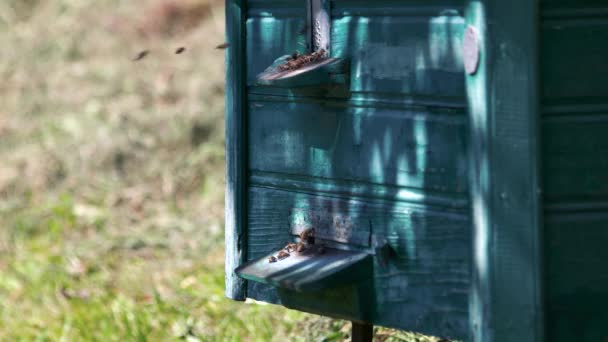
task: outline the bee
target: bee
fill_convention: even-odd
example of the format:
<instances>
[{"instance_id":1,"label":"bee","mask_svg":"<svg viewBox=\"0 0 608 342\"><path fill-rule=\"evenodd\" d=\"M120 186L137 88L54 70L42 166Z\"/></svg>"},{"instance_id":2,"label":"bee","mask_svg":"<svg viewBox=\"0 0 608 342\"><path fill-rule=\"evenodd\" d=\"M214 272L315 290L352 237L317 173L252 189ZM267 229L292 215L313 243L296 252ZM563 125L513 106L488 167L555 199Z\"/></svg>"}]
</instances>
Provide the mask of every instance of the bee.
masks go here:
<instances>
[{"instance_id":1,"label":"bee","mask_svg":"<svg viewBox=\"0 0 608 342\"><path fill-rule=\"evenodd\" d=\"M296 250L297 246L295 243L290 243L285 246L284 250L288 252L292 252Z\"/></svg>"},{"instance_id":2,"label":"bee","mask_svg":"<svg viewBox=\"0 0 608 342\"><path fill-rule=\"evenodd\" d=\"M310 243L314 237L314 230L312 227L301 232L299 235L300 238L303 243L306 244Z\"/></svg>"},{"instance_id":3,"label":"bee","mask_svg":"<svg viewBox=\"0 0 608 342\"><path fill-rule=\"evenodd\" d=\"M144 58L149 54L149 50L142 50L131 60L134 61L138 61Z\"/></svg>"},{"instance_id":4,"label":"bee","mask_svg":"<svg viewBox=\"0 0 608 342\"><path fill-rule=\"evenodd\" d=\"M301 242L297 244L296 248L296 252L300 253L302 252L306 249L306 245L303 243Z\"/></svg>"},{"instance_id":5,"label":"bee","mask_svg":"<svg viewBox=\"0 0 608 342\"><path fill-rule=\"evenodd\" d=\"M292 54L285 63L278 66L278 70L281 71L295 70L305 65L313 63L321 60L325 56L326 52L324 49L320 49L320 50L304 55L301 54L297 51Z\"/></svg>"},{"instance_id":6,"label":"bee","mask_svg":"<svg viewBox=\"0 0 608 342\"><path fill-rule=\"evenodd\" d=\"M290 256L290 253L287 252L283 250L281 250L278 254L277 256L278 260L282 260Z\"/></svg>"},{"instance_id":7,"label":"bee","mask_svg":"<svg viewBox=\"0 0 608 342\"><path fill-rule=\"evenodd\" d=\"M221 44L220 44L216 46L216 49L225 49L229 47L230 45L230 44L226 42Z\"/></svg>"},{"instance_id":8,"label":"bee","mask_svg":"<svg viewBox=\"0 0 608 342\"><path fill-rule=\"evenodd\" d=\"M268 258L268 262L271 263L273 263L277 261L277 258L273 256L271 256Z\"/></svg>"},{"instance_id":9,"label":"bee","mask_svg":"<svg viewBox=\"0 0 608 342\"><path fill-rule=\"evenodd\" d=\"M180 54L184 52L185 52L186 48L184 47L180 47L175 50L175 54Z\"/></svg>"}]
</instances>

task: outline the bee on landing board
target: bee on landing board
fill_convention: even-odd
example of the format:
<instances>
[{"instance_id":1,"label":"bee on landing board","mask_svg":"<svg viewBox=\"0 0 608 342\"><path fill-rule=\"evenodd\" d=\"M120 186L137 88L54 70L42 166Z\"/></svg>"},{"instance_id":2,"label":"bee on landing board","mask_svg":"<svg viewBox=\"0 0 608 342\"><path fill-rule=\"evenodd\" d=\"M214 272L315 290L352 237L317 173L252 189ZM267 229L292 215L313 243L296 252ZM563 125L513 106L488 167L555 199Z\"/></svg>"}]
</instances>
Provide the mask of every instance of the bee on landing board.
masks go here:
<instances>
[{"instance_id":1,"label":"bee on landing board","mask_svg":"<svg viewBox=\"0 0 608 342\"><path fill-rule=\"evenodd\" d=\"M296 250L297 246L295 243L288 243L284 248L284 250L288 252L292 252Z\"/></svg>"},{"instance_id":2,"label":"bee on landing board","mask_svg":"<svg viewBox=\"0 0 608 342\"><path fill-rule=\"evenodd\" d=\"M314 229L312 228L302 231L299 235L299 236L302 242L305 244L311 243L314 236Z\"/></svg>"}]
</instances>

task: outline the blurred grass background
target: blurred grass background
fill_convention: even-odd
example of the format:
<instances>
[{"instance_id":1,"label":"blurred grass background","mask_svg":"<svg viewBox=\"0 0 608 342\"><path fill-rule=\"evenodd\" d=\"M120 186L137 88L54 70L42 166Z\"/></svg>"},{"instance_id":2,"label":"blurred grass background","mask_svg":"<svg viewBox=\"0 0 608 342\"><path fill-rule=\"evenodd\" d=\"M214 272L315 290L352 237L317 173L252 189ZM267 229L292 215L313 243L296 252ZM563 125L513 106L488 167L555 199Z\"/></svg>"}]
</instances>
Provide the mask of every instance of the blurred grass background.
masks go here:
<instances>
[{"instance_id":1,"label":"blurred grass background","mask_svg":"<svg viewBox=\"0 0 608 342\"><path fill-rule=\"evenodd\" d=\"M342 321L326 319L274 306L231 302L223 297L224 95L224 52L214 47L224 41L224 9L222 0L1 0L0 11L0 341L157 341L174 340L203 341L335 341L347 339L350 326ZM377 340L428 341L420 335L378 329ZM131 59L144 49L151 52L137 63ZM173 52L182 45L187 51L178 55Z\"/></svg>"}]
</instances>

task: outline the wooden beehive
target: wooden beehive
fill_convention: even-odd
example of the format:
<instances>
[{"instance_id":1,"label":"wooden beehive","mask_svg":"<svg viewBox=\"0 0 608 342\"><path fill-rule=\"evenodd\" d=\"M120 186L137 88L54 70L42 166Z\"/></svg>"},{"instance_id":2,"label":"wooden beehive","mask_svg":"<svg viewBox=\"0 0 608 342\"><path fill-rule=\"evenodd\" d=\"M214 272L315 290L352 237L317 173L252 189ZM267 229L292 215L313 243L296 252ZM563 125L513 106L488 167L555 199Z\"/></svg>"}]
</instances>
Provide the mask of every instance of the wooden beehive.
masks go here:
<instances>
[{"instance_id":1,"label":"wooden beehive","mask_svg":"<svg viewBox=\"0 0 608 342\"><path fill-rule=\"evenodd\" d=\"M608 75L608 2L596 0L485 0L475 1L429 0L227 0L227 99L226 294L236 300L252 298L318 314L473 341L605 341L608 337L608 277L604 266L608 260L608 159L603 156L608 149L608 88L602 84ZM299 232L315 228L314 249L274 262L267 261L289 242L299 243ZM323 49L326 57L294 70L282 68L296 50L303 55Z\"/></svg>"}]
</instances>

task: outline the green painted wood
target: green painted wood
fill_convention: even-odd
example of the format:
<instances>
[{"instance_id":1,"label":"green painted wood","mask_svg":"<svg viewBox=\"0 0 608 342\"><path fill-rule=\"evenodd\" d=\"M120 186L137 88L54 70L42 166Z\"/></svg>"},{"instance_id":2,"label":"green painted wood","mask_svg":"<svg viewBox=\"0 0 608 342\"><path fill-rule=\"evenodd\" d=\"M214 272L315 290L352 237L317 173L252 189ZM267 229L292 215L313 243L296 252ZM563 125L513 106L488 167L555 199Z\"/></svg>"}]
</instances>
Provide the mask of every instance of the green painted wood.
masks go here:
<instances>
[{"instance_id":1,"label":"green painted wood","mask_svg":"<svg viewBox=\"0 0 608 342\"><path fill-rule=\"evenodd\" d=\"M277 287L299 291L315 291L355 284L368 278L372 271L372 254L365 252L355 252L332 248L317 243L302 252L292 252L289 257L271 263L268 259L272 256L276 257L282 248L262 257L251 261L237 268L235 272L243 278Z\"/></svg>"},{"instance_id":2,"label":"green painted wood","mask_svg":"<svg viewBox=\"0 0 608 342\"><path fill-rule=\"evenodd\" d=\"M339 84L347 84L349 79L348 72L348 63L345 59L328 58L313 64L306 65L297 70L289 71L278 71L277 67L285 63L292 55L286 55L279 58L266 70L257 76L257 84L276 87L292 88L309 87L313 86L322 87Z\"/></svg>"},{"instance_id":3,"label":"green painted wood","mask_svg":"<svg viewBox=\"0 0 608 342\"><path fill-rule=\"evenodd\" d=\"M586 207L590 205L596 206L604 203L603 208L608 200L608 140L605 135L608 130L608 107L603 110L591 111L585 113L586 109L582 106L569 108L567 113L555 115L545 115L543 119L543 159L545 198L545 204L549 206L559 206L565 209L573 206Z\"/></svg>"},{"instance_id":4,"label":"green painted wood","mask_svg":"<svg viewBox=\"0 0 608 342\"><path fill-rule=\"evenodd\" d=\"M351 92L356 93L385 93L432 97L439 99L457 99L464 103L464 81L462 72L461 47L461 36L463 21L461 7L463 2L430 1L418 2L354 1L336 1L332 13L332 57L351 58Z\"/></svg>"},{"instance_id":5,"label":"green painted wood","mask_svg":"<svg viewBox=\"0 0 608 342\"><path fill-rule=\"evenodd\" d=\"M605 341L608 337L608 275L606 264L608 257L608 191L607 182L608 166L605 155L608 150L608 90L604 85L608 72L608 3L600 0L541 0L541 38L543 125L543 186L545 190L545 237L546 329L548 341Z\"/></svg>"},{"instance_id":6,"label":"green painted wood","mask_svg":"<svg viewBox=\"0 0 608 342\"><path fill-rule=\"evenodd\" d=\"M355 108L351 107L343 108L304 102L299 104L292 101L252 101L250 108L250 169L255 171L274 172L398 186L414 189L425 189L429 196L435 195L456 198L467 192L466 163L466 119L462 111L445 110L441 108L429 109L401 109L383 108L377 101L373 107Z\"/></svg>"},{"instance_id":7,"label":"green painted wood","mask_svg":"<svg viewBox=\"0 0 608 342\"><path fill-rule=\"evenodd\" d=\"M365 320L375 324L425 332L447 337L466 338L468 317L467 307L469 280L470 239L467 207L452 209L419 204L362 198L354 195L340 196L325 194L321 191L297 191L287 183L258 185L252 180L249 197L249 242L248 259L253 260L264 257L283 246L292 238L290 229L292 213L298 211L321 213L333 217L338 215L354 222L369 222L374 240L385 239L390 247L388 264L383 266L377 255L374 259L373 271L368 282L361 282L359 286L347 291L351 303L344 299L334 300L336 293L321 291L301 297L301 293L294 293L253 282L248 282L248 296L259 300L284 304L296 309L348 319ZM342 248L370 252L370 248L341 244Z\"/></svg>"},{"instance_id":8,"label":"green painted wood","mask_svg":"<svg viewBox=\"0 0 608 342\"><path fill-rule=\"evenodd\" d=\"M245 1L239 0L226 0L226 36L229 46L226 52L226 185L225 208L225 239L226 247L225 256L226 288L225 292L227 297L236 300L246 300L246 282L234 274L235 269L246 261L247 242L246 238L246 179L247 151L245 144L247 140L246 128L246 95L245 82L246 78L245 49Z\"/></svg>"},{"instance_id":9,"label":"green painted wood","mask_svg":"<svg viewBox=\"0 0 608 342\"><path fill-rule=\"evenodd\" d=\"M479 68L475 74L467 76L470 126L470 182L473 230L472 279L470 294L470 341L542 341L544 332L542 297L542 242L540 190L538 63L538 5L536 1L526 0L503 1L499 0L467 1L467 24L474 26L479 34L481 56Z\"/></svg>"},{"instance_id":10,"label":"green painted wood","mask_svg":"<svg viewBox=\"0 0 608 342\"><path fill-rule=\"evenodd\" d=\"M570 212L562 210L549 210L546 215L545 233L547 246L545 254L546 261L547 305L547 341L604 341L608 336L608 311L605 306L608 301L608 275L605 270L608 257L606 246L608 242L608 216L605 209L598 211L578 209Z\"/></svg>"},{"instance_id":11,"label":"green painted wood","mask_svg":"<svg viewBox=\"0 0 608 342\"><path fill-rule=\"evenodd\" d=\"M324 2L331 5L331 57L342 58L350 62L348 89L336 87L328 90L315 85L297 89L291 84L256 85L256 77L279 57L305 48L307 39L305 0L251 0L247 3L246 36L247 92L246 125L248 158L246 243L248 262L265 257L291 240L295 213L307 213L307 223L348 222L369 228L369 241L364 244L358 230L354 239L327 238L332 247L356 253L371 253L372 268L356 284L317 291L298 292L276 283L271 285L256 281L247 281L247 297L314 313L462 339L467 337L471 247L467 169L467 125L465 91L461 52L463 20L463 2L450 0L374 1L348 0ZM385 242L389 249L380 249Z\"/></svg>"}]
</instances>

